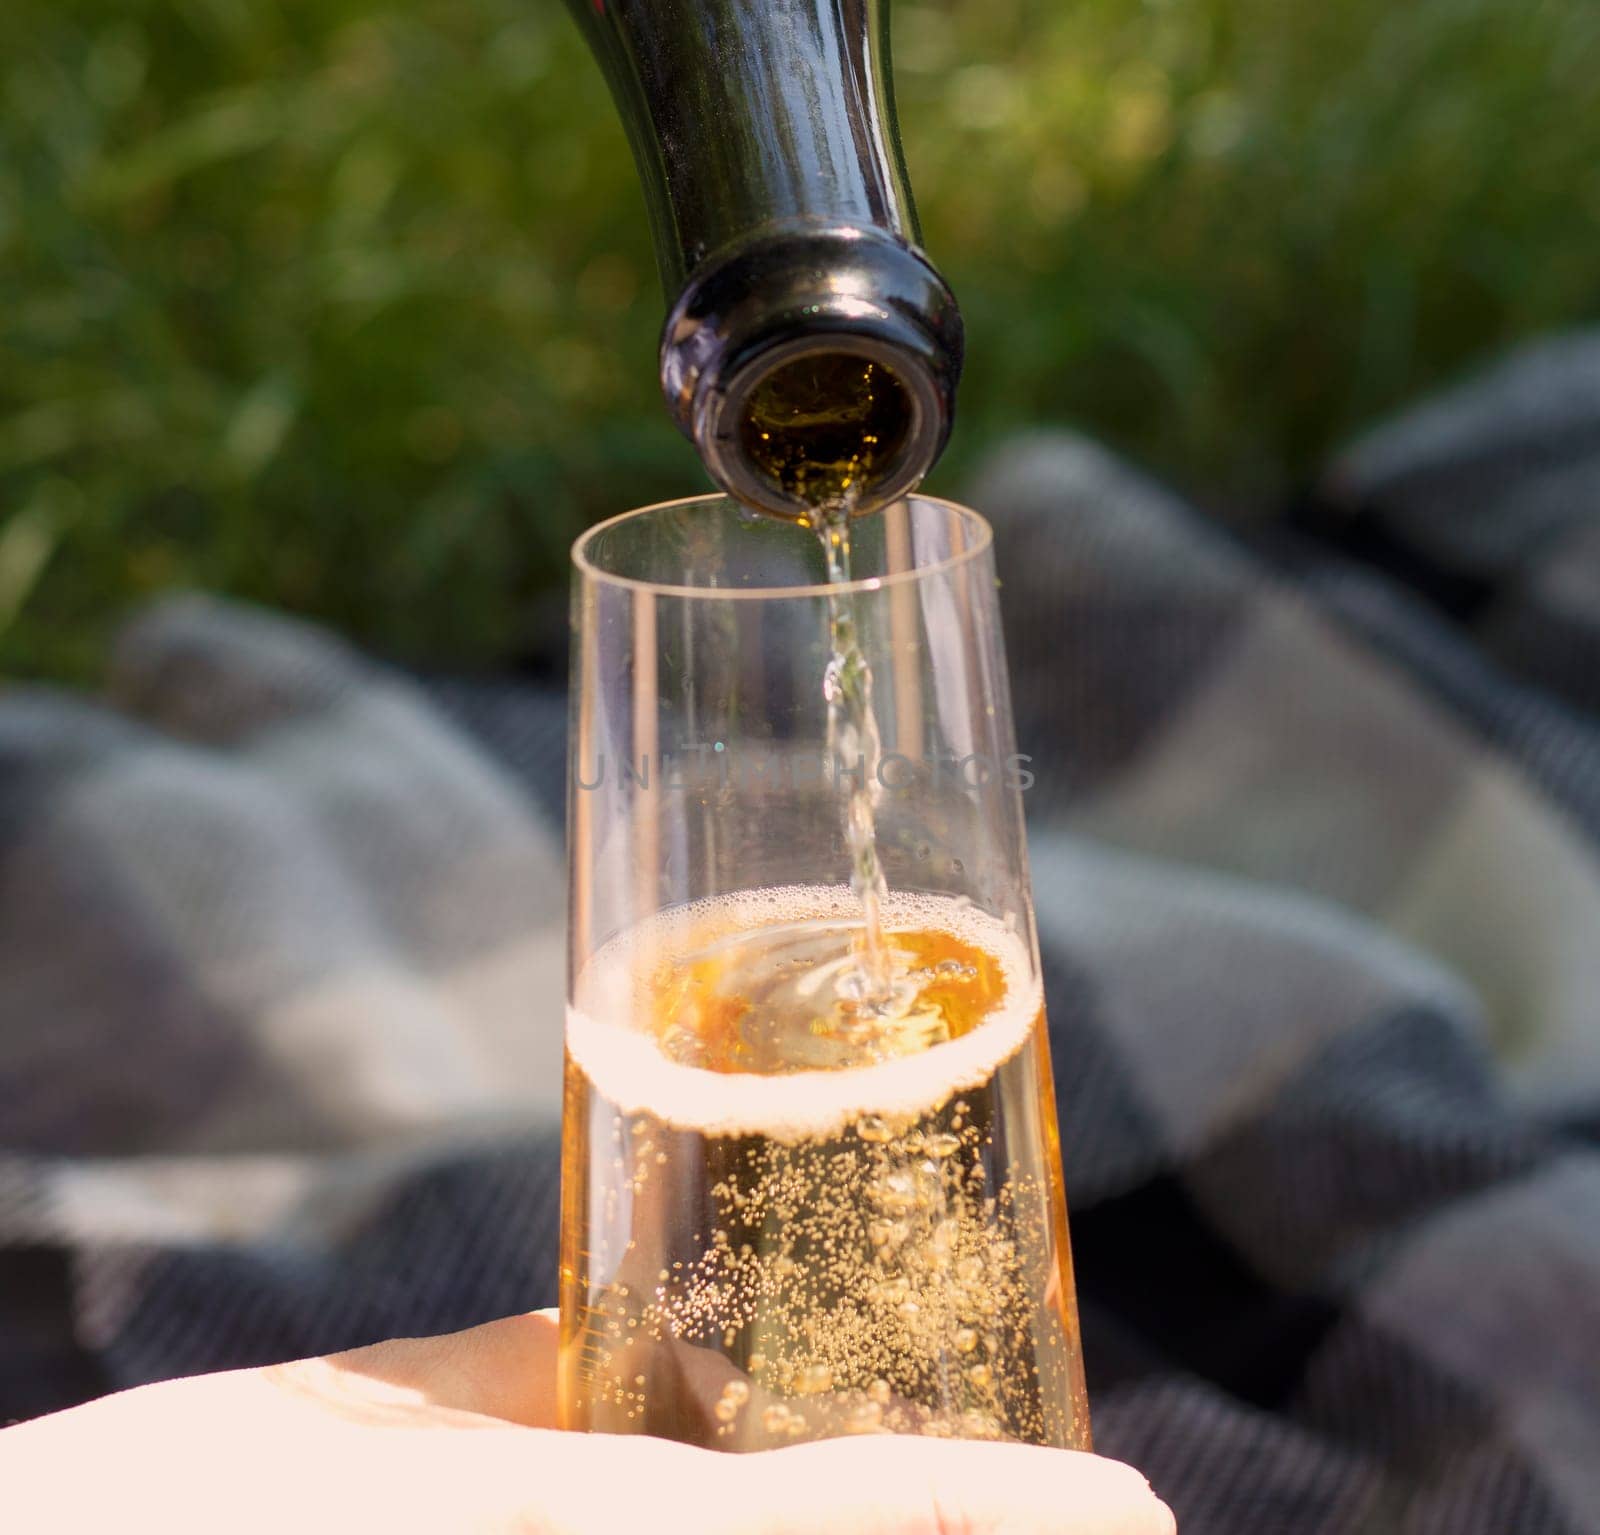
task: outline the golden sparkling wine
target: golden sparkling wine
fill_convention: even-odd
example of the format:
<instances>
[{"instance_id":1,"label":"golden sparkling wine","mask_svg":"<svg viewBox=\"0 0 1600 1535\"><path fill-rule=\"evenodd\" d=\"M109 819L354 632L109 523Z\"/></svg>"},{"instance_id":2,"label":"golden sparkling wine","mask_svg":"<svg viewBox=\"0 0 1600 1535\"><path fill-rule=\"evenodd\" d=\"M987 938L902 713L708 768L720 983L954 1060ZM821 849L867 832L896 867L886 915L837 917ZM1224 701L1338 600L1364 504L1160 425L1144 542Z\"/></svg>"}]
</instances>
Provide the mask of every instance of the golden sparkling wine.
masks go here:
<instances>
[{"instance_id":1,"label":"golden sparkling wine","mask_svg":"<svg viewBox=\"0 0 1600 1535\"><path fill-rule=\"evenodd\" d=\"M602 947L577 976L569 1015L564 1134L561 1413L566 1428L651 1433L713 1447L748 1451L841 1434L902 1433L1088 1447L1088 1429L1042 1002L1027 935L954 897L886 892L879 909L889 973L881 989L869 985L860 965L860 896L845 888L785 887L721 897L664 913Z\"/></svg>"},{"instance_id":2,"label":"golden sparkling wine","mask_svg":"<svg viewBox=\"0 0 1600 1535\"><path fill-rule=\"evenodd\" d=\"M812 518L822 543L829 581L828 611L831 652L823 677L823 692L828 706L827 745L830 762L848 765L839 785L843 839L849 860L851 885L860 905L861 931L855 946L856 965L869 1002L881 1005L886 1001L892 977L880 911L889 891L877 849L876 816L882 739L873 703L873 671L858 641L854 602L841 588L851 580L850 518L853 502L848 498L813 511ZM860 774L848 774L850 763L859 763Z\"/></svg>"},{"instance_id":3,"label":"golden sparkling wine","mask_svg":"<svg viewBox=\"0 0 1600 1535\"><path fill-rule=\"evenodd\" d=\"M798 521L818 532L827 567L830 653L822 685L828 705L828 752L831 762L862 765L855 788L841 787L841 819L853 887L860 904L863 930L855 947L857 966L873 1002L883 1002L890 978L879 913L887 889L877 850L875 829L880 733L873 707L871 667L858 642L853 601L840 589L852 581L850 520L873 505L862 498L881 466L899 451L909 430L911 405L903 387L883 365L849 353L805 354L770 372L749 396L740 436L749 461L809 509Z\"/></svg>"},{"instance_id":4,"label":"golden sparkling wine","mask_svg":"<svg viewBox=\"0 0 1600 1535\"><path fill-rule=\"evenodd\" d=\"M802 356L774 370L752 390L740 428L741 445L750 463L792 495L818 508L830 508L847 501L864 512L873 506L859 501L862 489L873 482L881 466L901 450L910 429L910 402L903 387L882 365L844 352Z\"/></svg>"}]
</instances>

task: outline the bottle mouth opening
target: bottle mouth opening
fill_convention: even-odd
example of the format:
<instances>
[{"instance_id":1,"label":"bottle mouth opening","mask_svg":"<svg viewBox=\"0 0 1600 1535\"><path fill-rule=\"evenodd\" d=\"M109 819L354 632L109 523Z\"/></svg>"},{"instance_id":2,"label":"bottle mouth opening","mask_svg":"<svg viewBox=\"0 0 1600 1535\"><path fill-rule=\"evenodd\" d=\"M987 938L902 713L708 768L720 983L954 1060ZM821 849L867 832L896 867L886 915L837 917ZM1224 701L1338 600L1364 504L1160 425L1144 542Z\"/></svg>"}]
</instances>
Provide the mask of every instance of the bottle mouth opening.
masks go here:
<instances>
[{"instance_id":1,"label":"bottle mouth opening","mask_svg":"<svg viewBox=\"0 0 1600 1535\"><path fill-rule=\"evenodd\" d=\"M814 521L818 496L849 495L859 512L885 505L913 490L938 457L950 432L962 353L960 314L945 282L918 252L878 229L804 222L766 227L760 236L709 261L690 279L668 316L662 335L661 377L668 408L720 488L747 505L796 521Z\"/></svg>"},{"instance_id":2,"label":"bottle mouth opening","mask_svg":"<svg viewBox=\"0 0 1600 1535\"><path fill-rule=\"evenodd\" d=\"M814 522L820 509L844 505L852 515L884 506L914 489L942 447L943 410L935 379L913 352L870 336L826 331L778 343L749 358L721 389L704 391L696 404L693 434L711 476L734 497L760 510L802 522Z\"/></svg>"}]
</instances>

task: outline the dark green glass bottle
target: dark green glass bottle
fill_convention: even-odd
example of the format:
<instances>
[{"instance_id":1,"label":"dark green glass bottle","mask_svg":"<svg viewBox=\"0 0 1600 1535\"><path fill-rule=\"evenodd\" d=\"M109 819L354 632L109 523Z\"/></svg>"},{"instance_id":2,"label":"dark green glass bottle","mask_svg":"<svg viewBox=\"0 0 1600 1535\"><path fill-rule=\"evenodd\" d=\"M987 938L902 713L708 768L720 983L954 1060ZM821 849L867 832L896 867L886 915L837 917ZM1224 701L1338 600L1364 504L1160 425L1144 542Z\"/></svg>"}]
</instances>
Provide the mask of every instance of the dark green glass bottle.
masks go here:
<instances>
[{"instance_id":1,"label":"dark green glass bottle","mask_svg":"<svg viewBox=\"0 0 1600 1535\"><path fill-rule=\"evenodd\" d=\"M661 380L669 409L721 487L748 504L789 517L809 517L818 505L845 500L858 512L881 505L914 487L941 452L950 431L962 354L960 313L946 283L917 247L917 226L896 129L890 76L887 0L571 0L608 79L640 169L669 310L660 347Z\"/></svg>"}]
</instances>

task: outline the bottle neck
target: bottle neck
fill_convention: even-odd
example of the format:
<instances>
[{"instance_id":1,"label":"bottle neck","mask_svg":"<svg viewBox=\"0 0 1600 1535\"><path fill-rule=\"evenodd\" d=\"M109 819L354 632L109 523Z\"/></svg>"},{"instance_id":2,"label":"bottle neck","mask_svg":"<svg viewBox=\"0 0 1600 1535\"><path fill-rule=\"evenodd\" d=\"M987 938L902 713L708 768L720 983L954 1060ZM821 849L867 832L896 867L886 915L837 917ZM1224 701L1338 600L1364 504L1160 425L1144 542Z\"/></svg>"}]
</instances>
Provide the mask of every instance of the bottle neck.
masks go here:
<instances>
[{"instance_id":1,"label":"bottle neck","mask_svg":"<svg viewBox=\"0 0 1600 1535\"><path fill-rule=\"evenodd\" d=\"M913 244L917 237L914 209L895 133L889 68L887 0L572 0L615 97L636 158L649 208L663 283L670 301L702 264L773 221L812 220L877 228Z\"/></svg>"},{"instance_id":2,"label":"bottle neck","mask_svg":"<svg viewBox=\"0 0 1600 1535\"><path fill-rule=\"evenodd\" d=\"M916 221L895 128L889 66L887 0L571 0L610 83L640 170L669 308L660 357L663 390L675 421L695 443L716 481L739 498L784 515L804 515L805 495L751 458L748 407L802 359L815 359L822 372L870 380L873 397L840 402L845 415L898 413L890 435L855 488L863 505L881 504L911 488L938 456L950 429L962 348L959 312L944 280L915 249ZM858 374L827 360L861 360Z\"/></svg>"}]
</instances>

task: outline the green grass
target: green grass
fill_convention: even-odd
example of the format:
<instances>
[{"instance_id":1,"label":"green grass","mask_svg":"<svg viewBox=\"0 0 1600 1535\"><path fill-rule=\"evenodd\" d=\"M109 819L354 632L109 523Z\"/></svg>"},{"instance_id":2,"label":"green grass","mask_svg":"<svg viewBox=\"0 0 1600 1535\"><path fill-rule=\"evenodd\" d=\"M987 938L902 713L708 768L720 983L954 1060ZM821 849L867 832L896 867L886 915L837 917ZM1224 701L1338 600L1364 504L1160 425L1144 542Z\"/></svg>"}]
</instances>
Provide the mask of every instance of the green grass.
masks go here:
<instances>
[{"instance_id":1,"label":"green grass","mask_svg":"<svg viewBox=\"0 0 1600 1535\"><path fill-rule=\"evenodd\" d=\"M494 662L524 647L538 596L563 579L566 542L588 519L704 483L656 398L653 355L661 305L631 164L599 78L557 0L8 0L0 82L0 663L10 675L92 676L118 615L163 588L202 585L321 617L388 653L449 664ZM1347 432L1519 337L1600 315L1600 9L1590 0L1327 0L952 0L897 6L895 32L902 125L929 246L964 301L971 350L960 425L938 485L1009 430L1040 421L1083 426L1243 516L1270 505Z\"/></svg>"}]
</instances>

